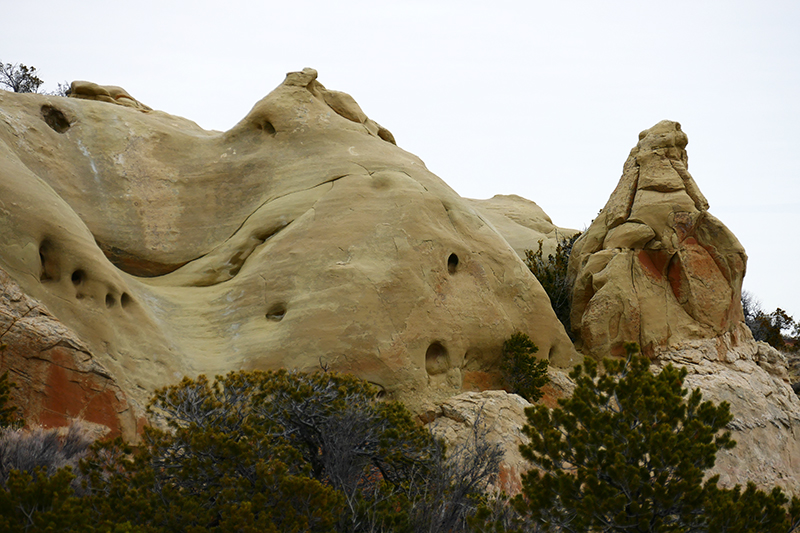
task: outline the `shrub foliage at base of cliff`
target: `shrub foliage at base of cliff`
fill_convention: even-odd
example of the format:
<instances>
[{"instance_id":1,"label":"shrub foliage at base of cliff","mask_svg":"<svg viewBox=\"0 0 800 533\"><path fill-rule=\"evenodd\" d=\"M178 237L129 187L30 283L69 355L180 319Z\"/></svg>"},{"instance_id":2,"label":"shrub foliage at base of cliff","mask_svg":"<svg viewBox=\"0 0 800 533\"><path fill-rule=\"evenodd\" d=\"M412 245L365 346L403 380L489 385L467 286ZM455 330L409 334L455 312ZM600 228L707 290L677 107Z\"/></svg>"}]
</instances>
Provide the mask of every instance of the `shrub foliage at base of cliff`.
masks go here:
<instances>
[{"instance_id":1,"label":"shrub foliage at base of cliff","mask_svg":"<svg viewBox=\"0 0 800 533\"><path fill-rule=\"evenodd\" d=\"M784 505L789 501L778 488L767 494L750 483L744 491L738 486L731 490L718 487L716 476L704 481L705 473L715 464L716 452L736 446L725 426L732 420L728 403L716 404L703 400L699 389L689 393L683 386L687 371L669 365L655 376L649 369L649 360L635 355L639 346L628 345L628 360L606 360L601 374L597 364L590 360L570 374L577 384L572 397L560 400L556 410L536 405L525 411L529 422L522 430L532 441L519 449L536 468L523 477L523 494L514 500L516 509L537 524L541 531L590 532L787 532L794 529L800 508L800 500L794 498L789 513Z\"/></svg>"},{"instance_id":2,"label":"shrub foliage at base of cliff","mask_svg":"<svg viewBox=\"0 0 800 533\"><path fill-rule=\"evenodd\" d=\"M466 531L466 519L473 514L489 482L497 475L502 451L482 441L477 427L474 442L445 456L444 445L418 424L401 403L379 401L371 384L345 374L278 372L235 372L212 381L202 376L157 392L148 410L161 427L146 427L142 445L134 452L119 440L95 443L87 454L88 442L75 452L84 457L79 468L55 469L53 460L42 468L35 462L10 468L0 495L0 530L13 531L275 532ZM33 444L51 442L61 451L75 447L52 431L20 432Z\"/></svg>"},{"instance_id":3,"label":"shrub foliage at base of cliff","mask_svg":"<svg viewBox=\"0 0 800 533\"><path fill-rule=\"evenodd\" d=\"M573 245L582 233L578 232L571 237L559 239L555 255L551 254L544 258L542 239L538 243L537 251L525 250L525 264L538 280L549 297L551 305L557 317L564 327L571 339L575 340L570 323L572 283L568 277L568 264Z\"/></svg>"},{"instance_id":4,"label":"shrub foliage at base of cliff","mask_svg":"<svg viewBox=\"0 0 800 533\"><path fill-rule=\"evenodd\" d=\"M548 363L547 359L539 360L533 355L539 350L529 336L521 332L517 332L504 342L502 349L501 372L508 391L520 395L533 404L543 396L541 388L550 381L547 373Z\"/></svg>"}]
</instances>

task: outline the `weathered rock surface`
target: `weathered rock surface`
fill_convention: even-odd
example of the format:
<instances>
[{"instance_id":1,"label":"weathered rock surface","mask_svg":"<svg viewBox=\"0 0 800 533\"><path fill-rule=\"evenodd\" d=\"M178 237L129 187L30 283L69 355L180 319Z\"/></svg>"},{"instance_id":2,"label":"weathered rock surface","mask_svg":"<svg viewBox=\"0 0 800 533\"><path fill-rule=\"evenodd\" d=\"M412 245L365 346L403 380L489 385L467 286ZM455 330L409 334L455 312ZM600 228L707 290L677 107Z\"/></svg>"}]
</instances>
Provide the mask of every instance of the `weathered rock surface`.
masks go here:
<instances>
[{"instance_id":1,"label":"weathered rock surface","mask_svg":"<svg viewBox=\"0 0 800 533\"><path fill-rule=\"evenodd\" d=\"M527 444L530 440L521 431L527 420L524 410L532 404L518 395L501 390L492 391L467 392L451 397L440 405L429 408L424 414L424 421L433 434L445 441L448 450L457 449L474 437L476 428L487 442L499 444L504 453L498 480L491 488L513 496L521 491L521 475L530 469L530 463L522 457L518 447L522 444ZM574 389L574 384L565 372L551 367L548 371L551 382L543 388L544 395L541 402L551 408L556 407L558 398L570 397Z\"/></svg>"},{"instance_id":2,"label":"weathered rock surface","mask_svg":"<svg viewBox=\"0 0 800 533\"><path fill-rule=\"evenodd\" d=\"M518 330L528 334L554 366L571 366L578 356L549 306L545 292L485 215L426 169L421 160L397 147L390 132L367 117L349 95L323 88L312 69L292 73L229 132L206 132L190 121L144 107L122 90L85 83L73 87L75 99L0 92L0 264L21 287L73 331L124 392L143 403L155 388L177 381L182 375L216 374L238 369L289 367L309 370L322 366L362 376L411 406L497 385L496 365L503 340Z\"/></svg>"},{"instance_id":3,"label":"weathered rock surface","mask_svg":"<svg viewBox=\"0 0 800 533\"><path fill-rule=\"evenodd\" d=\"M528 401L518 395L499 390L479 392L466 392L450 398L439 406L435 418L427 426L435 436L444 440L448 450L457 449L474 438L476 428L485 440L493 444L499 444L504 453L504 458L501 465L499 477L491 488L511 495L519 493L521 489L521 475L530 469L530 465L519 452L519 445L528 443L529 439L522 432L522 428L526 421L524 410L532 405Z\"/></svg>"},{"instance_id":4,"label":"weathered rock surface","mask_svg":"<svg viewBox=\"0 0 800 533\"><path fill-rule=\"evenodd\" d=\"M720 475L720 483L727 487L752 481L766 491L777 485L791 494L800 495L800 474L797 467L800 456L800 401L789 383L785 356L764 342L741 341L750 334L737 329L716 339L686 341L657 351L658 367L669 363L686 367L689 372L685 383L688 389L700 388L704 399L716 403L729 402L734 419L729 426L737 444L734 449L721 452L712 472Z\"/></svg>"},{"instance_id":5,"label":"weathered rock surface","mask_svg":"<svg viewBox=\"0 0 800 533\"><path fill-rule=\"evenodd\" d=\"M151 111L152 109L137 100L121 87L113 86L102 86L92 82L84 81L73 81L70 86L70 96L76 98L106 102L134 108L145 111Z\"/></svg>"},{"instance_id":6,"label":"weathered rock surface","mask_svg":"<svg viewBox=\"0 0 800 533\"><path fill-rule=\"evenodd\" d=\"M658 348L654 372L669 364L686 367L689 372L685 384L687 390L700 389L704 399L717 403L729 402L734 419L728 427L737 443L736 448L718 453L716 464L708 475L720 474L720 485L728 487L753 481L762 489L769 491L777 484L789 494L800 495L800 476L798 469L800 452L800 401L789 384L785 357L767 344L739 338L748 336L746 332L736 330L719 338L688 341L666 348ZM439 406L430 408L426 414L429 428L454 449L473 435L473 427L478 417L487 430L487 440L500 444L505 453L497 488L514 495L521 487L521 475L532 467L519 453L519 445L529 442L521 430L526 421L524 409L531 405L521 397L501 391L487 391L478 393L464 393L450 398ZM549 373L552 381L546 388L542 402L551 408L558 406L556 399L571 396L575 385L565 373L551 368Z\"/></svg>"},{"instance_id":7,"label":"weathered rock surface","mask_svg":"<svg viewBox=\"0 0 800 533\"><path fill-rule=\"evenodd\" d=\"M24 294L20 287L0 268L0 342L4 347L0 352L0 374L7 370L16 386L12 391L12 403L20 409L27 424L48 427L65 426L77 419L106 428L101 432L113 437L119 435L134 441L143 422L143 409L129 402L125 393L118 387L110 374L73 332L49 313L42 305Z\"/></svg>"},{"instance_id":8,"label":"weathered rock surface","mask_svg":"<svg viewBox=\"0 0 800 533\"><path fill-rule=\"evenodd\" d=\"M579 230L557 227L543 209L534 202L516 195L497 195L487 200L468 200L482 215L506 240L524 261L526 250L536 251L538 247L538 242L542 240L542 249L545 257L555 253L559 241L573 236Z\"/></svg>"},{"instance_id":9,"label":"weathered rock surface","mask_svg":"<svg viewBox=\"0 0 800 533\"><path fill-rule=\"evenodd\" d=\"M663 121L639 135L640 140L625 163L622 178L603 209L591 225L575 243L570 260L570 274L574 280L571 321L573 329L581 335L583 352L597 357L623 353L624 342L637 341L645 354L652 355L658 347L687 340L713 338L729 333L743 321L740 298L747 257L736 237L717 219L708 212L708 204L687 169L686 145L689 140L677 122Z\"/></svg>"}]
</instances>

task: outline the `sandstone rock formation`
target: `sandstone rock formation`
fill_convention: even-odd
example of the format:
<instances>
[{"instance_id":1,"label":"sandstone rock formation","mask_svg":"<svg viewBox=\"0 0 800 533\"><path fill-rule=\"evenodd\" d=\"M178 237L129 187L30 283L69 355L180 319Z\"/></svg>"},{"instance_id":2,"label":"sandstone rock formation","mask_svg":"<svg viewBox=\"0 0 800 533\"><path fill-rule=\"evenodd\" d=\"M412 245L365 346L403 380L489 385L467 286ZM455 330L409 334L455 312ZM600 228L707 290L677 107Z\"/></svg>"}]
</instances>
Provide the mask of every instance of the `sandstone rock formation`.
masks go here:
<instances>
[{"instance_id":1,"label":"sandstone rock formation","mask_svg":"<svg viewBox=\"0 0 800 533\"><path fill-rule=\"evenodd\" d=\"M800 400L790 387L785 356L765 343L740 340L748 334L735 331L717 338L686 341L656 350L657 366L661 367L669 363L687 368L689 372L685 384L688 389L700 388L706 401L729 402L734 419L729 426L737 445L731 450L720 452L712 472L720 475L720 483L727 487L752 481L767 491L777 485L793 495L800 495L800 478L796 467L800 452Z\"/></svg>"},{"instance_id":2,"label":"sandstone rock formation","mask_svg":"<svg viewBox=\"0 0 800 533\"><path fill-rule=\"evenodd\" d=\"M422 402L497 385L496 364L503 340L518 330L529 334L553 365L570 366L578 357L541 287L486 216L427 170L421 160L397 147L390 132L367 117L350 95L325 89L316 79L315 70L292 73L229 132L207 132L188 120L146 108L124 92L83 82L73 86L73 98L0 92L0 265L20 287L78 335L88 351L132 400L143 404L155 388L177 381L182 375L217 374L237 369L289 367L310 370L322 366L364 377L414 407Z\"/></svg>"},{"instance_id":3,"label":"sandstone rock formation","mask_svg":"<svg viewBox=\"0 0 800 533\"><path fill-rule=\"evenodd\" d=\"M518 395L501 390L478 392L467 392L451 397L439 405L431 407L424 412L423 420L435 436L444 440L449 451L469 444L470 439L474 439L476 428L483 439L490 443L499 445L504 454L498 479L491 488L513 496L521 490L521 476L530 469L530 463L522 457L518 447L522 444L527 444L530 440L521 431L527 421L524 410L532 404ZM551 408L556 407L558 398L570 397L574 389L574 384L564 371L550 367L548 372L551 382L543 388L544 395L541 402Z\"/></svg>"},{"instance_id":4,"label":"sandstone rock formation","mask_svg":"<svg viewBox=\"0 0 800 533\"><path fill-rule=\"evenodd\" d=\"M102 86L92 82L84 81L73 81L70 86L70 96L76 98L106 102L138 109L144 111L153 110L135 99L126 91L123 88L115 86Z\"/></svg>"},{"instance_id":5,"label":"sandstone rock formation","mask_svg":"<svg viewBox=\"0 0 800 533\"><path fill-rule=\"evenodd\" d=\"M518 395L497 390L480 392L466 392L450 398L440 405L433 420L427 425L435 436L445 441L448 451L456 449L474 440L476 428L481 438L492 444L498 444L504 453L504 458L501 464L499 476L490 489L512 495L519 493L521 489L521 475L530 469L530 463L519 453L519 445L529 443L528 437L523 434L521 430L526 421L524 410L532 404Z\"/></svg>"},{"instance_id":6,"label":"sandstone rock formation","mask_svg":"<svg viewBox=\"0 0 800 533\"><path fill-rule=\"evenodd\" d=\"M746 265L746 254L736 238L722 223L708 212L708 204L687 169L686 136L677 122L663 121L639 135L639 141L625 163L622 177L603 210L574 245L570 261L570 274L574 282L571 321L573 329L580 332L583 352L597 357L623 353L623 342L637 341L647 355L652 355L657 347L687 340L714 338L733 331L743 320L741 305L741 287Z\"/></svg>"},{"instance_id":7,"label":"sandstone rock formation","mask_svg":"<svg viewBox=\"0 0 800 533\"><path fill-rule=\"evenodd\" d=\"M12 404L19 408L26 423L48 427L69 425L71 421L79 419L88 424L105 428L100 433L112 437L120 435L135 441L138 431L144 423L143 409L129 403L125 394L116 384L110 374L73 332L49 313L42 305L25 295L20 287L0 268L0 346L0 368L9 371L11 380L16 386L12 391Z\"/></svg>"},{"instance_id":8,"label":"sandstone rock formation","mask_svg":"<svg viewBox=\"0 0 800 533\"><path fill-rule=\"evenodd\" d=\"M538 242L542 240L544 257L555 253L559 241L573 236L578 230L563 228L556 226L542 208L532 201L516 195L496 195L489 200L468 200L495 228L506 240L524 261L526 250L536 251L538 247Z\"/></svg>"}]
</instances>

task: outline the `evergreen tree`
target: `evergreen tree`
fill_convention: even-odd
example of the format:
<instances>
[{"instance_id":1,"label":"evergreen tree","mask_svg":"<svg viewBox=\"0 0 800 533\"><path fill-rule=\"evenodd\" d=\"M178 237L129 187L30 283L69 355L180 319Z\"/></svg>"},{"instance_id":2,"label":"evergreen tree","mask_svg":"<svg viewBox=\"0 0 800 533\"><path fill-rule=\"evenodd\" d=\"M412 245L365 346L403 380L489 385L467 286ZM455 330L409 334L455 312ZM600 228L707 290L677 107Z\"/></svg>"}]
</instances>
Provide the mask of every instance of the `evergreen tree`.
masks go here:
<instances>
[{"instance_id":1,"label":"evergreen tree","mask_svg":"<svg viewBox=\"0 0 800 533\"><path fill-rule=\"evenodd\" d=\"M541 388L550 381L547 372L549 362L545 359L539 360L534 355L539 349L528 336L518 331L503 343L502 354L501 371L506 386L510 392L518 394L533 404L543 396Z\"/></svg>"},{"instance_id":2,"label":"evergreen tree","mask_svg":"<svg viewBox=\"0 0 800 533\"><path fill-rule=\"evenodd\" d=\"M725 427L732 419L728 403L703 402L699 389L689 393L683 386L687 371L669 365L656 375L650 371L648 359L635 356L639 346L629 344L627 360L605 360L603 374L599 373L597 364L587 359L585 371L579 366L572 374L576 388L571 398L559 400L560 407L552 410L542 406L531 407L526 412L528 423L522 430L532 441L520 447L522 454L537 467L523 478L523 493L514 502L518 511L532 518L548 531L583 532L713 532L734 531L785 532L791 530L786 510L782 505L787 501L778 488L768 495L754 488L726 490L718 487L716 476L703 483L705 472L713 466L718 451L732 448L735 444ZM727 529L721 526L731 515L726 511L735 504L748 509L746 516L740 516ZM795 499L792 512L799 506Z\"/></svg>"},{"instance_id":3,"label":"evergreen tree","mask_svg":"<svg viewBox=\"0 0 800 533\"><path fill-rule=\"evenodd\" d=\"M537 251L525 250L525 263L538 280L549 297L551 305L557 317L564 327L569 336L574 339L570 321L572 282L568 277L568 268L569 260L573 246L582 233L578 232L571 237L559 239L555 255L551 254L545 258L543 254L543 241L539 240Z\"/></svg>"}]
</instances>

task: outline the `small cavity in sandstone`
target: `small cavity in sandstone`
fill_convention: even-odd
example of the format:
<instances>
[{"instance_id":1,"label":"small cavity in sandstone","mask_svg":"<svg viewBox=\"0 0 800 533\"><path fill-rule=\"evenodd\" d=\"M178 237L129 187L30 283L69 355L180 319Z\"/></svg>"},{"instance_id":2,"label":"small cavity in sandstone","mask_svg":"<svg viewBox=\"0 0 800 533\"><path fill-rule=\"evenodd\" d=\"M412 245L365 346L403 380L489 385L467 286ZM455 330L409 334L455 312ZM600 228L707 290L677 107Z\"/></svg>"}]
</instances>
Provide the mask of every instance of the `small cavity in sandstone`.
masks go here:
<instances>
[{"instance_id":1,"label":"small cavity in sandstone","mask_svg":"<svg viewBox=\"0 0 800 533\"><path fill-rule=\"evenodd\" d=\"M63 134L70 128L71 124L64 114L59 110L49 105L43 105L41 109L41 114L44 121L55 131Z\"/></svg>"},{"instance_id":2,"label":"small cavity in sandstone","mask_svg":"<svg viewBox=\"0 0 800 533\"><path fill-rule=\"evenodd\" d=\"M265 132L271 135L275 135L276 131L273 125L268 121L264 121L263 123L257 124L257 128L260 130Z\"/></svg>"},{"instance_id":3,"label":"small cavity in sandstone","mask_svg":"<svg viewBox=\"0 0 800 533\"><path fill-rule=\"evenodd\" d=\"M133 301L131 296L127 293L123 293L120 298L120 303L123 308L125 308L129 306Z\"/></svg>"},{"instance_id":4,"label":"small cavity in sandstone","mask_svg":"<svg viewBox=\"0 0 800 533\"><path fill-rule=\"evenodd\" d=\"M72 273L71 278L72 283L76 286L80 285L85 279L86 275L84 271L80 269L79 269L77 270L76 270Z\"/></svg>"},{"instance_id":5,"label":"small cavity in sandstone","mask_svg":"<svg viewBox=\"0 0 800 533\"><path fill-rule=\"evenodd\" d=\"M273 306L270 310L266 315L267 320L276 322L281 321L284 317L286 313L286 308L284 304L280 304Z\"/></svg>"},{"instance_id":6,"label":"small cavity in sandstone","mask_svg":"<svg viewBox=\"0 0 800 533\"><path fill-rule=\"evenodd\" d=\"M60 281L60 271L53 244L47 239L46 239L41 242L39 249L39 254L41 265L40 282L52 281Z\"/></svg>"},{"instance_id":7,"label":"small cavity in sandstone","mask_svg":"<svg viewBox=\"0 0 800 533\"><path fill-rule=\"evenodd\" d=\"M428 348L426 352L426 370L429 375L434 375L446 372L449 366L447 349L440 342L433 342Z\"/></svg>"},{"instance_id":8,"label":"small cavity in sandstone","mask_svg":"<svg viewBox=\"0 0 800 533\"><path fill-rule=\"evenodd\" d=\"M112 294L107 294L105 298L105 304L107 308L111 308L112 307L116 304L116 300Z\"/></svg>"},{"instance_id":9,"label":"small cavity in sandstone","mask_svg":"<svg viewBox=\"0 0 800 533\"><path fill-rule=\"evenodd\" d=\"M380 401L386 399L387 394L385 389L386 388L382 386L374 383L370 383L377 389L377 391L374 398Z\"/></svg>"},{"instance_id":10,"label":"small cavity in sandstone","mask_svg":"<svg viewBox=\"0 0 800 533\"><path fill-rule=\"evenodd\" d=\"M450 274L454 274L456 272L459 262L458 256L453 252L448 258L447 265L448 263L448 270Z\"/></svg>"}]
</instances>

